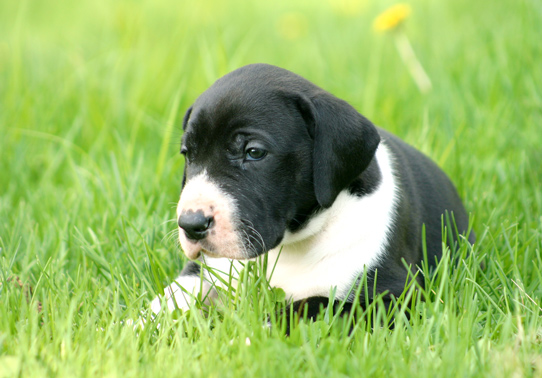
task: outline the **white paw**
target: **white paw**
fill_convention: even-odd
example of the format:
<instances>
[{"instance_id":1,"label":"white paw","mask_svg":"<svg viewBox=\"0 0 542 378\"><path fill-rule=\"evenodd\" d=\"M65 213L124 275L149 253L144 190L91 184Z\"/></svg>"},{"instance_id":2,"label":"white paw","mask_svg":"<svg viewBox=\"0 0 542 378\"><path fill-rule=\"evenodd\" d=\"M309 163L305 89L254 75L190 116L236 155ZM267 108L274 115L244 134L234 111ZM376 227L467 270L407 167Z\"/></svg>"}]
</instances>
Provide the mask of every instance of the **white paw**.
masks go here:
<instances>
[{"instance_id":1,"label":"white paw","mask_svg":"<svg viewBox=\"0 0 542 378\"><path fill-rule=\"evenodd\" d=\"M171 312L177 309L184 311L188 310L195 302L199 294L202 293L202 298L209 296L211 289L209 282L203 281L198 277L192 276L179 276L175 281L164 289L164 294L167 310ZM156 314L162 310L162 298L158 295L151 303L151 310Z\"/></svg>"}]
</instances>

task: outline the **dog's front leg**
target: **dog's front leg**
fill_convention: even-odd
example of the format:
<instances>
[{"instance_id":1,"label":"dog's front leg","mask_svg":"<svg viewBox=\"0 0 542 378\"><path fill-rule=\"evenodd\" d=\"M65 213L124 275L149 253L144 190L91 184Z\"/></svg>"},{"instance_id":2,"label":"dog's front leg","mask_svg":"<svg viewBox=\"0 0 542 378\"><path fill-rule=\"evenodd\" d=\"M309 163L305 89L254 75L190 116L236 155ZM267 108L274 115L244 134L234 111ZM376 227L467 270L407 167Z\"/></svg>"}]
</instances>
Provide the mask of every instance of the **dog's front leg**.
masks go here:
<instances>
[{"instance_id":1,"label":"dog's front leg","mask_svg":"<svg viewBox=\"0 0 542 378\"><path fill-rule=\"evenodd\" d=\"M167 305L167 310L171 312L178 309L182 311L186 311L199 299L206 303L217 296L216 291L211 283L205 279L202 279L201 266L195 262L189 261L186 265L177 279L164 289L165 304ZM162 310L162 296L156 296L151 303L151 310L156 314Z\"/></svg>"}]
</instances>

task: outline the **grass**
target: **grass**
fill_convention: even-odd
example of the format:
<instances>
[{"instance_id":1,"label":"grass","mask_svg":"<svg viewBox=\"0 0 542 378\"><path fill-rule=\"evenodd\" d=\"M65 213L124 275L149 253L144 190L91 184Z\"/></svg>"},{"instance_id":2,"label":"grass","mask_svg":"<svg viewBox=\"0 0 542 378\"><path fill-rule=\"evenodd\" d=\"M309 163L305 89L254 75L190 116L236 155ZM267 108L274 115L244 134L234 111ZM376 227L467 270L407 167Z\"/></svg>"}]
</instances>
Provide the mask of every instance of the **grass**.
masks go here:
<instances>
[{"instance_id":1,"label":"grass","mask_svg":"<svg viewBox=\"0 0 542 378\"><path fill-rule=\"evenodd\" d=\"M186 3L169 0L107 1L2 1L0 11L0 377L23 376L356 376L446 377L451 376L542 376L542 180L540 139L542 123L542 58L542 6L533 0L410 2L413 11L404 29L434 86L428 94L421 94L398 55L391 35L374 33L371 26L375 17L392 2L338 1L219 2L214 0ZM175 321L175 314L164 314L137 333L125 322L144 314L153 296L178 273L185 261L169 233L175 227L174 208L180 191L182 160L178 155L181 118L191 102L217 78L241 65L263 61L295 71L354 105L364 115L429 154L452 178L471 213L478 240L470 255L468 245L462 245L457 267L445 258L434 276L427 278L427 301L415 301L410 322L400 315L405 309L399 301L397 326L392 330L379 326L387 316L371 306L366 320L360 320L351 334L345 331L345 323L328 312L317 322L303 322L286 338L278 325L268 330L261 325L280 306L281 292L271 290L251 272L238 292L224 292L222 305L210 309L207 317L194 310ZM13 276L34 288L27 298ZM258 271L257 263L246 269Z\"/></svg>"}]
</instances>

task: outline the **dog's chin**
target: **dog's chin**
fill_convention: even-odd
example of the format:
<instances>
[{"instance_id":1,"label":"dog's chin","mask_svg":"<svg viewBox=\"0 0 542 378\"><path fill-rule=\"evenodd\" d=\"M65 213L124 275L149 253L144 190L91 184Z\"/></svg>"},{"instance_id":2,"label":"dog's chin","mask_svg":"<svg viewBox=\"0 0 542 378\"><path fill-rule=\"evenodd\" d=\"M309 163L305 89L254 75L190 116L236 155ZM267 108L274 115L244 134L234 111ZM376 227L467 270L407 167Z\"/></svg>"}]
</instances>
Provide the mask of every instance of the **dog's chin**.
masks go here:
<instances>
[{"instance_id":1,"label":"dog's chin","mask_svg":"<svg viewBox=\"0 0 542 378\"><path fill-rule=\"evenodd\" d=\"M206 239L198 241L191 240L180 234L179 238L180 240L181 248L187 257L191 260L196 260L202 255L213 258L225 258L237 260L246 260L255 257L262 253L256 253L248 248L240 242L219 243L215 243Z\"/></svg>"}]
</instances>

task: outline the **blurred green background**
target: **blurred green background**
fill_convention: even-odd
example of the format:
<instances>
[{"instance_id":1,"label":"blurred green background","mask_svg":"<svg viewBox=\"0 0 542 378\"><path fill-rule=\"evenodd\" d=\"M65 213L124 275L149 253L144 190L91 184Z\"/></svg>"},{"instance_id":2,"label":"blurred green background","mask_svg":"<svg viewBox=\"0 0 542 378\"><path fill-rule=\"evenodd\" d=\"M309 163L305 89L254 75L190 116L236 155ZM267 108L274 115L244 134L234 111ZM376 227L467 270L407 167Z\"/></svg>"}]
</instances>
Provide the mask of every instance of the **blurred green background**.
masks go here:
<instances>
[{"instance_id":1,"label":"blurred green background","mask_svg":"<svg viewBox=\"0 0 542 378\"><path fill-rule=\"evenodd\" d=\"M486 260L490 296L496 308L509 305L509 293L522 293L539 303L542 292L540 268L542 185L542 2L537 0L407 1L412 11L399 30L379 32L372 27L376 17L395 2L362 0L288 1L259 2L206 0L202 1L145 0L133 1L1 0L0 9L0 281L15 274L33 285L48 311L64 313L82 303L75 324L92 323L81 311L99 309L101 322L136 314L158 290L147 269L150 258L165 270L160 285L173 278L184 262L174 240L174 209L180 190L183 159L178 155L182 115L199 94L221 76L245 64L263 62L290 69L345 100L378 125L386 128L428 154L451 176L473 217L479 240L476 251ZM0 292L0 355L16 355L25 349L24 312L9 310L10 297ZM398 33L406 35L432 83L432 90L422 94L394 44ZM39 365L37 355L29 352L28 359ZM518 362L519 372L529 364ZM489 354L488 362L501 357ZM506 316L516 316L511 308Z\"/></svg>"}]
</instances>

